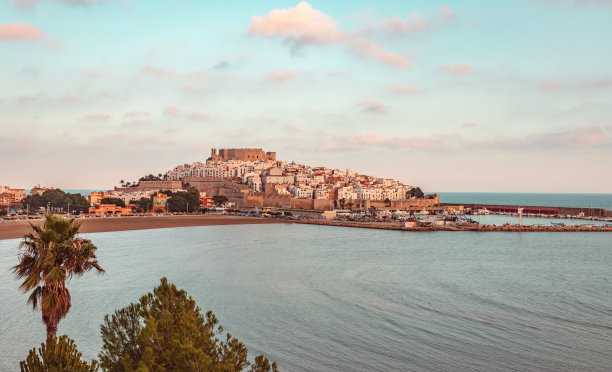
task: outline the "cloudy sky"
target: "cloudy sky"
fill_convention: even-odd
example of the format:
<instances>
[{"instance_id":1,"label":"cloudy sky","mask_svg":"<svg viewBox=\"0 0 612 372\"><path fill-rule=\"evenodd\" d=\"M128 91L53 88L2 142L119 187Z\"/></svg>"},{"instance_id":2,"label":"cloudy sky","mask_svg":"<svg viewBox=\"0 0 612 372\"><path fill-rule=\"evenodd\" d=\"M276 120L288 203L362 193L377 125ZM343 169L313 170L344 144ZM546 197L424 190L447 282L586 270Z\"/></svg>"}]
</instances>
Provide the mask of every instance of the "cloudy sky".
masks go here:
<instances>
[{"instance_id":1,"label":"cloudy sky","mask_svg":"<svg viewBox=\"0 0 612 372\"><path fill-rule=\"evenodd\" d=\"M277 152L279 159L344 169L396 179L434 191L601 192L612 191L612 0L414 1L290 1L0 0L0 184L29 188L35 184L73 188L104 188L150 173L161 173L179 164L206 160L211 147L258 147Z\"/></svg>"}]
</instances>

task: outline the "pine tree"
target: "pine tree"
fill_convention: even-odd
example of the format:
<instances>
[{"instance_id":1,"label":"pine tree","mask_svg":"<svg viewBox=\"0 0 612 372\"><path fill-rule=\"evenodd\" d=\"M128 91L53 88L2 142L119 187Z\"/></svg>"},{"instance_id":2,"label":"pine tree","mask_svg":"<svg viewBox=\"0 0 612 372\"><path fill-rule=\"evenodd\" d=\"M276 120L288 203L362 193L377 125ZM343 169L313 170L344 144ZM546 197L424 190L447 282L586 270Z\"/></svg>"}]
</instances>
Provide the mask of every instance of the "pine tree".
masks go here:
<instances>
[{"instance_id":1,"label":"pine tree","mask_svg":"<svg viewBox=\"0 0 612 372\"><path fill-rule=\"evenodd\" d=\"M82 355L78 350L73 340L64 335L58 338L54 336L48 337L46 343L41 344L41 348L39 348L37 353L35 348L31 349L26 360L20 362L20 366L21 372L53 372L57 371L86 372L94 372L98 371L99 367L96 361L92 360L91 364L81 360Z\"/></svg>"},{"instance_id":2,"label":"pine tree","mask_svg":"<svg viewBox=\"0 0 612 372\"><path fill-rule=\"evenodd\" d=\"M183 290L168 282L166 278L161 278L161 284L154 291L142 297L139 302L117 311L111 316L107 315L101 328L103 347L99 356L102 368L112 372L143 371L155 372L172 370L179 371L242 371L250 366L252 371L261 372L277 371L275 362L271 365L266 357L258 356L252 366L247 359L247 349L244 344L229 334L223 334L223 329L215 315L210 311L203 314L192 298Z\"/></svg>"}]
</instances>

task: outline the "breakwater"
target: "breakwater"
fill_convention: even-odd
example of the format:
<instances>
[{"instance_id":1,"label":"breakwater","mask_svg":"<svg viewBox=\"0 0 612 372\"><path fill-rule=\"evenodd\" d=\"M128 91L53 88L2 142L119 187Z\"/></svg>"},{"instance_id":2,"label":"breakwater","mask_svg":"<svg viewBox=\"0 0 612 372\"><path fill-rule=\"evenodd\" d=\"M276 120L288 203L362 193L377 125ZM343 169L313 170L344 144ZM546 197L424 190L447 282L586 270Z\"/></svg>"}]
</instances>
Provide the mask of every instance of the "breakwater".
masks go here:
<instances>
[{"instance_id":1,"label":"breakwater","mask_svg":"<svg viewBox=\"0 0 612 372\"><path fill-rule=\"evenodd\" d=\"M581 216L607 218L612 216L612 210L607 210L603 208L594 208L562 207L540 206L507 205L479 204L460 204L466 209L470 209L474 211L485 209L495 213L516 213L519 207L523 208L523 213L526 214L540 215L557 216ZM443 206L452 206L458 204L444 203Z\"/></svg>"},{"instance_id":2,"label":"breakwater","mask_svg":"<svg viewBox=\"0 0 612 372\"><path fill-rule=\"evenodd\" d=\"M297 223L318 225L361 228L406 231L465 231L488 232L612 232L612 226L528 226L508 225L498 226L494 225L460 226L424 226L406 227L402 224L397 222L369 222L349 221L327 220L299 220L291 222Z\"/></svg>"}]
</instances>

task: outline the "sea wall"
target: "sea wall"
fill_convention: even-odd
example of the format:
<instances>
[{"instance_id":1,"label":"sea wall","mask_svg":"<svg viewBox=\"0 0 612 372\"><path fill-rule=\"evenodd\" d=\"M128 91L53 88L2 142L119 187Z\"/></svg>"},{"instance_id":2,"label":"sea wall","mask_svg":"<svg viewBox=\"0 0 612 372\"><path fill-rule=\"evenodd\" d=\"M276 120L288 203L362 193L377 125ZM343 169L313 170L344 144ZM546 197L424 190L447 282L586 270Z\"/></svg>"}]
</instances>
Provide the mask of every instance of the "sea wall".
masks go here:
<instances>
[{"instance_id":1,"label":"sea wall","mask_svg":"<svg viewBox=\"0 0 612 372\"><path fill-rule=\"evenodd\" d=\"M612 212L602 208L586 208L564 207L536 206L496 205L478 204L464 204L464 208L469 208L473 210L486 209L492 212L501 213L516 213L519 207L523 208L523 214L559 215L565 216L566 215L576 216L582 213L584 216L605 217L612 217Z\"/></svg>"}]
</instances>

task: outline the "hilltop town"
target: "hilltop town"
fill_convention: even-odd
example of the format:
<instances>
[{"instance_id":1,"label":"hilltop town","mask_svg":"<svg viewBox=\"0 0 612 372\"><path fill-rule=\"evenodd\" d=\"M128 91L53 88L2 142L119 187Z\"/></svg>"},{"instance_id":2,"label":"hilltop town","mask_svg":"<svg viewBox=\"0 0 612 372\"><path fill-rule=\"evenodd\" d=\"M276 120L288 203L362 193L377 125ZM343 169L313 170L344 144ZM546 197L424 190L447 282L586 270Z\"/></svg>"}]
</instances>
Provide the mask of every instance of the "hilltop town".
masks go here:
<instances>
[{"instance_id":1,"label":"hilltop town","mask_svg":"<svg viewBox=\"0 0 612 372\"><path fill-rule=\"evenodd\" d=\"M171 189L192 187L209 195L224 195L236 206L280 207L319 210L331 210L341 208L369 208L373 206L379 207L398 208L413 206L436 205L439 201L437 195L426 196L417 188L395 180L362 175L348 169L344 170L332 169L322 166L317 167L278 160L275 152L265 152L260 149L212 149L210 157L204 162L180 165L165 173L162 181L141 181L135 189L144 192L160 188L167 188Z\"/></svg>"},{"instance_id":2,"label":"hilltop town","mask_svg":"<svg viewBox=\"0 0 612 372\"><path fill-rule=\"evenodd\" d=\"M180 165L158 176L151 175L141 178L138 182L128 183L123 182L112 190L92 193L86 197L91 206L90 214L128 214L138 201L143 210L159 209L167 211L166 204L173 193L185 193L189 190L198 192L202 208L213 207L213 196L221 196L225 206L238 209L243 208L269 207L321 211L330 211L338 209L403 209L432 207L439 204L438 195L424 195L420 189L395 180L359 174L349 169L341 170L320 166L311 166L278 160L275 152L265 152L261 149L212 149L210 157L204 162ZM8 204L21 201L25 196L25 189L13 190L6 189L1 195ZM49 189L32 188L31 195L41 194ZM119 201L121 205L108 205L108 199ZM193 212L198 202L191 202Z\"/></svg>"}]
</instances>

